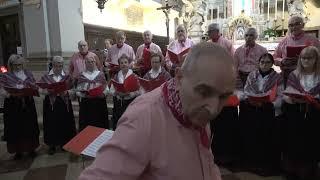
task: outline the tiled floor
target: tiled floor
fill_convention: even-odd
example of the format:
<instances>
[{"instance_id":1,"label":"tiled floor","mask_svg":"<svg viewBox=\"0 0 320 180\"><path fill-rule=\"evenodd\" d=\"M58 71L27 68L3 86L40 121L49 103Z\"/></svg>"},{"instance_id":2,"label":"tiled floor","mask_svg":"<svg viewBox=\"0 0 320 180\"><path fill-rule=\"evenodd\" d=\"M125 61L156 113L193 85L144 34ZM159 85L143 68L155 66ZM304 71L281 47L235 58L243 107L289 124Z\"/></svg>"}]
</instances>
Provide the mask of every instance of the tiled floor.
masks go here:
<instances>
[{"instance_id":1,"label":"tiled floor","mask_svg":"<svg viewBox=\"0 0 320 180\"><path fill-rule=\"evenodd\" d=\"M76 180L82 171L83 167L87 167L92 163L92 159L86 159L84 160L80 157L78 157L67 152L58 151L57 153L51 156L47 154L47 148L45 145L41 145L37 151L38 156L34 159L24 157L24 159L17 161L13 160L11 155L6 152L6 146L5 142L0 140L0 180ZM246 172L240 172L234 173L224 168L220 168L222 174L223 180L285 180L280 177L264 177L258 176L254 174ZM1 121L3 115L0 115L0 136L3 135L3 124ZM42 127L41 120L39 120L40 129ZM40 136L40 140L42 139ZM76 108L73 109L77 110Z\"/></svg>"},{"instance_id":2,"label":"tiled floor","mask_svg":"<svg viewBox=\"0 0 320 180\"><path fill-rule=\"evenodd\" d=\"M82 158L73 155L67 152L63 152L61 151L51 156L46 154L47 147L43 145L38 149L38 156L34 159L24 157L24 159L18 161L12 160L12 156L5 152L6 149L5 142L1 141L0 144L0 179L3 180L76 180L83 169L83 165L86 167L91 164L92 160L88 159L84 160L84 165ZM264 177L258 176L252 173L244 172L233 173L227 169L221 168L221 172L223 176L223 180L285 180L280 177Z\"/></svg>"}]
</instances>

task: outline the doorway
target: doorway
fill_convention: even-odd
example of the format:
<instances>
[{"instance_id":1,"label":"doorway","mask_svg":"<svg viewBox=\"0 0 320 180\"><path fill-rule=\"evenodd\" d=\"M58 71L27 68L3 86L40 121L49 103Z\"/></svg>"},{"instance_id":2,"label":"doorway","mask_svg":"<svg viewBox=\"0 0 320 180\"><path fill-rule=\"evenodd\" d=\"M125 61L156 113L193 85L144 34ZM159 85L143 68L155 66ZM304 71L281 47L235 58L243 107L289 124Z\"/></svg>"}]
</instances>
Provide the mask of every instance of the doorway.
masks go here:
<instances>
[{"instance_id":1,"label":"doorway","mask_svg":"<svg viewBox=\"0 0 320 180\"><path fill-rule=\"evenodd\" d=\"M17 54L17 53L21 54L21 45L20 30L18 13L14 15L4 16L0 17L0 65L7 65L7 63L8 59L11 54ZM20 52L17 52L17 48L18 50Z\"/></svg>"}]
</instances>

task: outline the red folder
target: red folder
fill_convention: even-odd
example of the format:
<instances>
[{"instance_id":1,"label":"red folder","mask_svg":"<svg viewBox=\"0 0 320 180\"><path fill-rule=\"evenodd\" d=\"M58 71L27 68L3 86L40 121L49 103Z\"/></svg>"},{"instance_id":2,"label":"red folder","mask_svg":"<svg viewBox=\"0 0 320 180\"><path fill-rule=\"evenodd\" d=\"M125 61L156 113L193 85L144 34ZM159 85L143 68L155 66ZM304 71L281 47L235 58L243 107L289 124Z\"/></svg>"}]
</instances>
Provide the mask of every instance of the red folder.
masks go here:
<instances>
[{"instance_id":1,"label":"red folder","mask_svg":"<svg viewBox=\"0 0 320 180\"><path fill-rule=\"evenodd\" d=\"M143 50L143 56L142 54L143 60L143 62L144 68L149 69L151 68L151 53L149 49L145 48Z\"/></svg>"},{"instance_id":2,"label":"red folder","mask_svg":"<svg viewBox=\"0 0 320 180\"><path fill-rule=\"evenodd\" d=\"M120 70L120 66L118 64L114 64L110 62L109 63L109 72L110 70L113 74L114 73Z\"/></svg>"},{"instance_id":3,"label":"red folder","mask_svg":"<svg viewBox=\"0 0 320 180\"><path fill-rule=\"evenodd\" d=\"M142 87L145 91L149 92L158 87L159 87L166 81L164 77L160 77L156 79L152 80L150 80L144 79L139 77L139 82Z\"/></svg>"},{"instance_id":4,"label":"red folder","mask_svg":"<svg viewBox=\"0 0 320 180\"><path fill-rule=\"evenodd\" d=\"M302 94L296 93L284 92L282 93L290 97L295 99L299 99L304 101L315 106L316 108L320 109L320 103L312 96L308 94L304 94L300 93Z\"/></svg>"},{"instance_id":5,"label":"red folder","mask_svg":"<svg viewBox=\"0 0 320 180\"><path fill-rule=\"evenodd\" d=\"M3 88L10 94L16 96L39 96L39 94L38 89L34 88L31 88L29 87L18 89L19 88L5 87Z\"/></svg>"},{"instance_id":6,"label":"red folder","mask_svg":"<svg viewBox=\"0 0 320 180\"><path fill-rule=\"evenodd\" d=\"M40 88L45 89L51 90L58 94L59 93L63 92L70 89L70 88L67 83L66 81L60 81L62 82L49 83L51 84L45 83L36 83Z\"/></svg>"},{"instance_id":7,"label":"red folder","mask_svg":"<svg viewBox=\"0 0 320 180\"><path fill-rule=\"evenodd\" d=\"M248 95L249 101L261 103L267 103L272 102L276 100L277 90L277 82L272 89L271 89L269 94L262 96Z\"/></svg>"},{"instance_id":8,"label":"red folder","mask_svg":"<svg viewBox=\"0 0 320 180\"><path fill-rule=\"evenodd\" d=\"M123 84L122 84L118 82L113 79L111 80L113 85L116 90L116 91L124 93L133 92L139 90L140 86L139 88L138 78L133 74L131 75L125 79Z\"/></svg>"},{"instance_id":9,"label":"red folder","mask_svg":"<svg viewBox=\"0 0 320 180\"><path fill-rule=\"evenodd\" d=\"M235 95L230 95L232 96L228 96L230 97L228 98L225 106L231 107L235 107L239 105L240 103L240 102L237 96Z\"/></svg>"},{"instance_id":10,"label":"red folder","mask_svg":"<svg viewBox=\"0 0 320 180\"><path fill-rule=\"evenodd\" d=\"M102 95L104 90L104 86L101 85L101 86L96 87L88 90L82 91L81 92L86 94L88 96L92 97L96 97Z\"/></svg>"},{"instance_id":11,"label":"red folder","mask_svg":"<svg viewBox=\"0 0 320 180\"><path fill-rule=\"evenodd\" d=\"M287 57L292 58L297 58L300 54L302 50L306 47L308 46L303 45L301 46L288 46L286 47L287 53Z\"/></svg>"},{"instance_id":12,"label":"red folder","mask_svg":"<svg viewBox=\"0 0 320 180\"><path fill-rule=\"evenodd\" d=\"M75 154L80 155L85 148L92 142L101 134L105 131L105 129L92 126L88 126L84 129L67 143L63 147L64 150L71 152Z\"/></svg>"},{"instance_id":13,"label":"red folder","mask_svg":"<svg viewBox=\"0 0 320 180\"><path fill-rule=\"evenodd\" d=\"M188 48L184 50L183 51L178 53L177 55L177 53L172 51L168 49L168 53L170 60L173 64L178 64L180 63L183 56L189 52L190 48Z\"/></svg>"}]
</instances>

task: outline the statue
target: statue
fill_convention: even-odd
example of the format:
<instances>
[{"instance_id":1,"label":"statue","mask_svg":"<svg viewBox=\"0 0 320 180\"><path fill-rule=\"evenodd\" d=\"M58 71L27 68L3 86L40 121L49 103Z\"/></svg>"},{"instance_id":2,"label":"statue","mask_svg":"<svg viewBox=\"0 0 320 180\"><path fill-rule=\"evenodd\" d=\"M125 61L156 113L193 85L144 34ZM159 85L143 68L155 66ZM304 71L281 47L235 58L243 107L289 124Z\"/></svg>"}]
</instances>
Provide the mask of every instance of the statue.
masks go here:
<instances>
[{"instance_id":1,"label":"statue","mask_svg":"<svg viewBox=\"0 0 320 180\"><path fill-rule=\"evenodd\" d=\"M202 37L203 31L202 25L204 24L204 18L206 11L206 4L204 0L181 0L181 11L179 15L179 24L183 24L188 32L189 36L192 38L196 38L195 41L200 41L201 37Z\"/></svg>"},{"instance_id":2,"label":"statue","mask_svg":"<svg viewBox=\"0 0 320 180\"><path fill-rule=\"evenodd\" d=\"M300 17L304 18L308 19L308 14L306 12L306 4L305 0L292 0L288 1L288 10L289 16L302 16Z\"/></svg>"},{"instance_id":3,"label":"statue","mask_svg":"<svg viewBox=\"0 0 320 180\"><path fill-rule=\"evenodd\" d=\"M181 10L179 14L179 24L183 24L186 30L188 30L190 21L191 20L191 16L193 12L193 6L191 2L187 0L181 0L183 4L181 8Z\"/></svg>"}]
</instances>

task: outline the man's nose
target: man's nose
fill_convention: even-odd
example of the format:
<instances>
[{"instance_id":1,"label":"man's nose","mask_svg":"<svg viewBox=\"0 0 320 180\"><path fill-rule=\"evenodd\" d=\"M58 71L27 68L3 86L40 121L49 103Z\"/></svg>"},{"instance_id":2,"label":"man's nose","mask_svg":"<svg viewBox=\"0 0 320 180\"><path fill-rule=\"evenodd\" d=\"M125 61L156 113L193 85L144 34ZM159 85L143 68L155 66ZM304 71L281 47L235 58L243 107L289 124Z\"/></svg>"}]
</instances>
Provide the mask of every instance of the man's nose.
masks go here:
<instances>
[{"instance_id":1,"label":"man's nose","mask_svg":"<svg viewBox=\"0 0 320 180\"><path fill-rule=\"evenodd\" d=\"M219 98L220 97L214 96L216 97L212 97L207 100L206 104L208 111L209 109L210 114L214 114L218 111L220 106L222 106L222 102L223 103Z\"/></svg>"}]
</instances>

